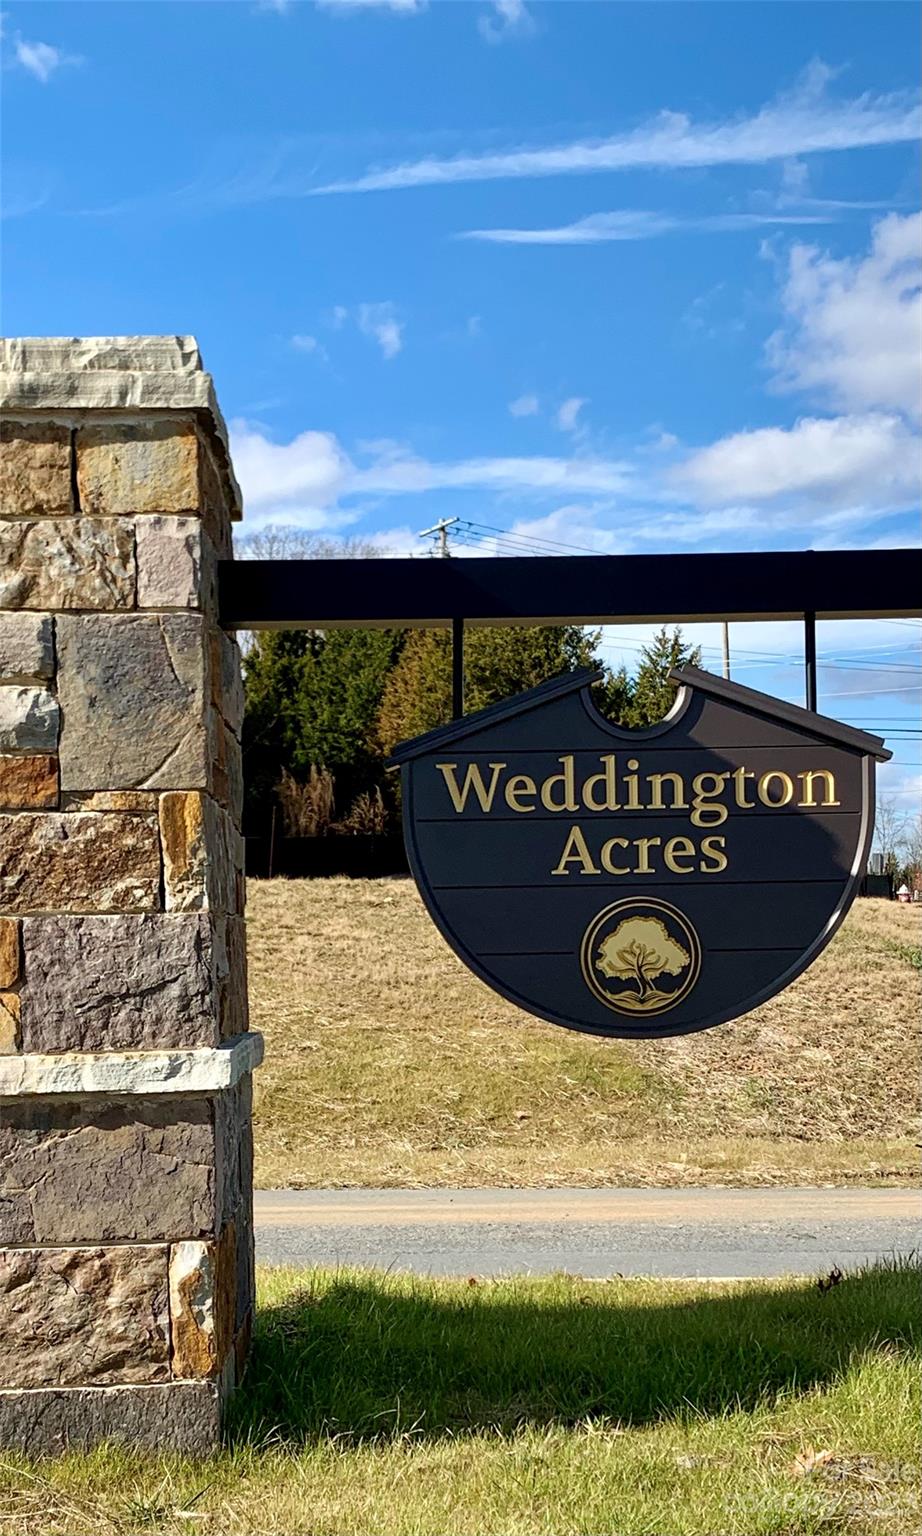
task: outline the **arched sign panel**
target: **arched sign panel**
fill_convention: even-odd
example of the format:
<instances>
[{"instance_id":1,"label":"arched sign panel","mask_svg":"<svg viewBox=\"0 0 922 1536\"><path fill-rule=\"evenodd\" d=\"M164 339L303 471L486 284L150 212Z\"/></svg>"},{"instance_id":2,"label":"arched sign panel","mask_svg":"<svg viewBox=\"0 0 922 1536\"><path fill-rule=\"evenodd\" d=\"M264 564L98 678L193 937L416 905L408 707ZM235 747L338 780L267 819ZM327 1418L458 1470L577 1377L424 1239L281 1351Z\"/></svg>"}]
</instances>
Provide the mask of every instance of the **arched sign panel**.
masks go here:
<instances>
[{"instance_id":1,"label":"arched sign panel","mask_svg":"<svg viewBox=\"0 0 922 1536\"><path fill-rule=\"evenodd\" d=\"M690 667L673 674L680 687L671 715L649 731L626 731L603 719L590 698L598 672L575 672L401 745L391 761L402 766L405 833L410 864L427 909L451 947L481 979L515 1004L551 1022L598 1035L645 1038L694 1032L740 1016L777 993L805 969L828 943L854 898L869 852L873 823L875 761L890 757L881 739Z\"/></svg>"}]
</instances>

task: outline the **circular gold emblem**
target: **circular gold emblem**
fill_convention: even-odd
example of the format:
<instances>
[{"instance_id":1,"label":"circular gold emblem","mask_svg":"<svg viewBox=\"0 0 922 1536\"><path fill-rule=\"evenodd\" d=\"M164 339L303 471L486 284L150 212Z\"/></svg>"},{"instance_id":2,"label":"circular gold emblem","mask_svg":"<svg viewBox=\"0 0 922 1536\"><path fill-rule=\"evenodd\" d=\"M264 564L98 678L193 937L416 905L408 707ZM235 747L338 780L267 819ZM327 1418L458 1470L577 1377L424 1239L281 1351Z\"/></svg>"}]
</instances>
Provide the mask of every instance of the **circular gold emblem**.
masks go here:
<instances>
[{"instance_id":1,"label":"circular gold emblem","mask_svg":"<svg viewBox=\"0 0 922 1536\"><path fill-rule=\"evenodd\" d=\"M589 989L604 1005L617 1012L630 1015L656 1015L672 1009L688 995L697 981L701 967L701 945L693 926L683 914L664 900L627 897L606 907L590 923L583 936L580 955L582 975Z\"/></svg>"}]
</instances>

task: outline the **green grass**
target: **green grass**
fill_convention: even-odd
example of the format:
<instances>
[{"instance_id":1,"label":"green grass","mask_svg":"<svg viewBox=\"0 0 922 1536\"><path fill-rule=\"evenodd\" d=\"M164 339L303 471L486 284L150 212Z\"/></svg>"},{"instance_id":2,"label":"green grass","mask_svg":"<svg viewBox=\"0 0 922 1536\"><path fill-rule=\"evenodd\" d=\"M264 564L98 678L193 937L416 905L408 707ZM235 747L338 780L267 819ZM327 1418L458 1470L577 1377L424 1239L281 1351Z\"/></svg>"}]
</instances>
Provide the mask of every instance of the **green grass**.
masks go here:
<instances>
[{"instance_id":1,"label":"green grass","mask_svg":"<svg viewBox=\"0 0 922 1536\"><path fill-rule=\"evenodd\" d=\"M895 954L916 970L922 972L922 947L895 943L890 942L886 946L889 952Z\"/></svg>"},{"instance_id":2,"label":"green grass","mask_svg":"<svg viewBox=\"0 0 922 1536\"><path fill-rule=\"evenodd\" d=\"M203 1532L213 1536L585 1536L836 1536L845 1533L909 1536L919 1528L919 1272L893 1265L851 1275L824 1293L810 1280L723 1284L630 1280L592 1283L566 1277L474 1283L343 1271L262 1273L260 1321L247 1386L235 1400L227 1450L205 1461L141 1456L112 1448L31 1465L8 1455L0 1468L0 1531L52 1536L123 1536L138 1532Z\"/></svg>"}]
</instances>

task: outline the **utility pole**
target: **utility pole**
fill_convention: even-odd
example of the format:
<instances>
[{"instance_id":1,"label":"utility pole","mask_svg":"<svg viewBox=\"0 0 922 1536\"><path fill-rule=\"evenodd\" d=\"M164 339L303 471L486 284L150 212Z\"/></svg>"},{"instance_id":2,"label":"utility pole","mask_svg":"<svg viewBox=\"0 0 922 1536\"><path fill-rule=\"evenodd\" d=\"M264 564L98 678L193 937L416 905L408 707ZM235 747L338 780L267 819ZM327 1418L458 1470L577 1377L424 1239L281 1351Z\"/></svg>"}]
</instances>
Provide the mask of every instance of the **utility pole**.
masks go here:
<instances>
[{"instance_id":1,"label":"utility pole","mask_svg":"<svg viewBox=\"0 0 922 1536\"><path fill-rule=\"evenodd\" d=\"M725 619L722 623L723 655L723 677L729 681L731 675L730 668L730 649L729 622Z\"/></svg>"},{"instance_id":2,"label":"utility pole","mask_svg":"<svg viewBox=\"0 0 922 1536\"><path fill-rule=\"evenodd\" d=\"M425 537L438 536L439 544L438 555L443 558L451 557L448 541L448 529L459 521L458 516L441 520L431 527L419 533L418 537Z\"/></svg>"},{"instance_id":3,"label":"utility pole","mask_svg":"<svg viewBox=\"0 0 922 1536\"><path fill-rule=\"evenodd\" d=\"M462 718L464 711L464 621L463 616L453 615L451 622L452 700L452 715L454 719ZM439 537L439 557L448 559L451 553L448 544L448 529L460 519L456 517L441 520L431 527L420 532L419 537Z\"/></svg>"}]
</instances>

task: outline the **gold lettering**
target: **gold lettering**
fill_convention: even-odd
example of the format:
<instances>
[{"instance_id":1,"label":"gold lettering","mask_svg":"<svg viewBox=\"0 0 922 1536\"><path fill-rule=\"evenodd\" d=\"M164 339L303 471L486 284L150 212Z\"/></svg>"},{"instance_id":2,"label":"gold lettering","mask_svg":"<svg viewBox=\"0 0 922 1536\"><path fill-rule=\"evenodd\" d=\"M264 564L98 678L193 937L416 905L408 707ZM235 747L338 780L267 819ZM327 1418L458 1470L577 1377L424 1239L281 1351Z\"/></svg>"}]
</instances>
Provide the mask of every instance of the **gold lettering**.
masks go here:
<instances>
[{"instance_id":1,"label":"gold lettering","mask_svg":"<svg viewBox=\"0 0 922 1536\"><path fill-rule=\"evenodd\" d=\"M551 871L551 875L567 875L571 872L564 866L570 863L576 862L581 864L580 873L584 875L601 874L600 870L593 863L583 833L578 825L574 825L570 830L558 865Z\"/></svg>"},{"instance_id":2,"label":"gold lettering","mask_svg":"<svg viewBox=\"0 0 922 1536\"><path fill-rule=\"evenodd\" d=\"M726 840L723 836L709 836L703 838L701 842L701 854L713 861L709 866L702 861L698 864L701 872L721 872L727 868L728 862L725 852Z\"/></svg>"},{"instance_id":3,"label":"gold lettering","mask_svg":"<svg viewBox=\"0 0 922 1536\"><path fill-rule=\"evenodd\" d=\"M604 843L600 852L600 860L605 870L617 876L626 875L630 873L629 867L620 867L613 864L611 851L616 845L625 848L629 846L627 838L613 837Z\"/></svg>"},{"instance_id":4,"label":"gold lettering","mask_svg":"<svg viewBox=\"0 0 922 1536\"><path fill-rule=\"evenodd\" d=\"M791 800L794 793L794 787L793 782L789 775L783 771L773 770L762 775L758 784L758 795L764 805L774 807L787 805ZM776 799L769 794L769 785L774 780L778 780L781 785L782 798Z\"/></svg>"},{"instance_id":5,"label":"gold lettering","mask_svg":"<svg viewBox=\"0 0 922 1536\"><path fill-rule=\"evenodd\" d=\"M817 803L814 797L814 780L820 778L824 780L824 797L822 802L823 806L839 806L841 803L836 796L836 786L834 774L829 770L812 770L800 773L796 776L802 781L802 791L799 803L801 807L814 807Z\"/></svg>"},{"instance_id":6,"label":"gold lettering","mask_svg":"<svg viewBox=\"0 0 922 1536\"><path fill-rule=\"evenodd\" d=\"M506 768L507 763L489 763L492 774L488 790L485 784L478 764L469 764L466 769L462 788L459 790L455 776L457 763L436 763L436 768L442 775L456 812L460 814L464 810L470 790L473 789L483 811L487 814L491 809L496 790L499 773Z\"/></svg>"},{"instance_id":7,"label":"gold lettering","mask_svg":"<svg viewBox=\"0 0 922 1536\"><path fill-rule=\"evenodd\" d=\"M634 843L638 850L638 860L636 874L653 873L648 861L648 849L655 846L660 846L662 842L661 837L637 838Z\"/></svg>"},{"instance_id":8,"label":"gold lettering","mask_svg":"<svg viewBox=\"0 0 922 1536\"><path fill-rule=\"evenodd\" d=\"M616 757L612 754L605 754L600 759L605 765L604 771L591 776L583 783L582 794L583 801L588 810L616 812L621 808L617 799L616 772ZM598 784L605 784L605 800L600 805L593 795L593 787Z\"/></svg>"},{"instance_id":9,"label":"gold lettering","mask_svg":"<svg viewBox=\"0 0 922 1536\"><path fill-rule=\"evenodd\" d=\"M558 758L563 771L544 780L541 787L541 800L546 809L553 811L565 811L574 812L579 809L575 797L574 760L572 753ZM559 804L554 801L551 792L553 785L562 784L564 796L563 802Z\"/></svg>"},{"instance_id":10,"label":"gold lettering","mask_svg":"<svg viewBox=\"0 0 922 1536\"><path fill-rule=\"evenodd\" d=\"M526 775L514 775L508 781L505 788L505 801L513 811L525 813L532 812L537 808L533 805L524 805L517 802L522 795L536 796L537 790L535 780Z\"/></svg>"},{"instance_id":11,"label":"gold lettering","mask_svg":"<svg viewBox=\"0 0 922 1536\"><path fill-rule=\"evenodd\" d=\"M693 825L700 827L715 826L723 823L727 818L728 812L726 806L721 803L714 803L714 798L722 795L729 775L728 771L720 774L710 773L700 773L694 779L692 785L694 798L692 803L693 807L690 819ZM705 820L705 813L709 819Z\"/></svg>"},{"instance_id":12,"label":"gold lettering","mask_svg":"<svg viewBox=\"0 0 922 1536\"><path fill-rule=\"evenodd\" d=\"M625 803L625 810L637 810L642 808L637 791L638 780L635 772L639 767L638 759L630 758L627 762L627 768L631 771L624 775L628 798Z\"/></svg>"},{"instance_id":13,"label":"gold lettering","mask_svg":"<svg viewBox=\"0 0 922 1536\"><path fill-rule=\"evenodd\" d=\"M755 772L741 767L733 771L733 777L735 781L735 794L737 806L741 808L753 808L755 802L746 799L745 794L746 787L744 782L748 778L755 779Z\"/></svg>"},{"instance_id":14,"label":"gold lettering","mask_svg":"<svg viewBox=\"0 0 922 1536\"><path fill-rule=\"evenodd\" d=\"M662 788L664 781L670 781L672 788L672 799L671 808L675 810L687 810L688 806L685 797L685 787L683 779L678 773L670 772L649 774L646 779L651 788L653 798L650 803L649 809L665 809L662 797Z\"/></svg>"},{"instance_id":15,"label":"gold lettering","mask_svg":"<svg viewBox=\"0 0 922 1536\"><path fill-rule=\"evenodd\" d=\"M664 849L664 861L668 869L678 874L691 873L692 865L680 865L677 861L680 857L684 859L695 857L695 846L691 839L684 836L677 836L668 840Z\"/></svg>"}]
</instances>

